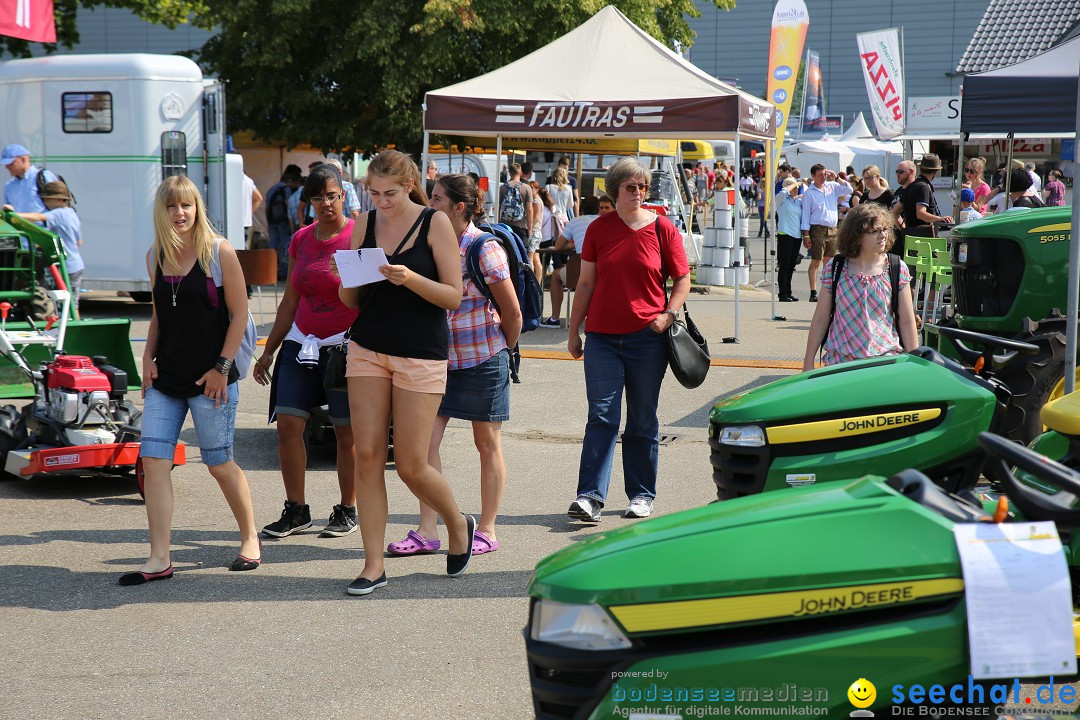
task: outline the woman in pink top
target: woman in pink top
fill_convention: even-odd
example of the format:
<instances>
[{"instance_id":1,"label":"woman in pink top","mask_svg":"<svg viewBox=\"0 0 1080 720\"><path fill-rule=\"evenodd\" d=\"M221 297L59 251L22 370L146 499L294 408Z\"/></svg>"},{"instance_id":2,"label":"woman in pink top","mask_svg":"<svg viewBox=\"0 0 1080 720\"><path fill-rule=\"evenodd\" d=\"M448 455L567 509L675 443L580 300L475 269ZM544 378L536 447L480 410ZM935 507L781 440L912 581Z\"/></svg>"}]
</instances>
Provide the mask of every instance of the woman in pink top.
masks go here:
<instances>
[{"instance_id":1,"label":"woman in pink top","mask_svg":"<svg viewBox=\"0 0 1080 720\"><path fill-rule=\"evenodd\" d=\"M1065 186L1062 180L1064 174L1059 170L1055 169L1050 171L1049 175L1050 179L1043 190L1043 197L1047 206L1064 206L1065 202L1064 198Z\"/></svg>"},{"instance_id":2,"label":"woman in pink top","mask_svg":"<svg viewBox=\"0 0 1080 720\"><path fill-rule=\"evenodd\" d=\"M305 499L305 473L307 457L303 434L312 409L327 404L337 443L337 470L341 503L334 505L322 537L339 537L357 531L357 518L353 442L347 390L324 391L323 384L328 346L341 344L345 332L355 321L358 312L345 306L339 298L340 277L331 261L336 250L349 250L354 221L343 214L343 180L335 167L323 163L310 172L304 190L318 221L298 230L290 242L288 277L285 292L262 354L252 373L259 384L271 383L270 420L277 420L279 460L287 498L280 519L262 528L265 535L282 538L312 526L310 508ZM272 360L279 347L281 351L276 364ZM273 377L269 372L273 363Z\"/></svg>"},{"instance_id":3,"label":"woman in pink top","mask_svg":"<svg viewBox=\"0 0 1080 720\"><path fill-rule=\"evenodd\" d=\"M972 157L965 163L964 172L965 181L963 186L968 187L974 191L977 203L980 198L990 195L993 191L990 187L983 179L983 174L985 170L985 160L980 157Z\"/></svg>"}]
</instances>

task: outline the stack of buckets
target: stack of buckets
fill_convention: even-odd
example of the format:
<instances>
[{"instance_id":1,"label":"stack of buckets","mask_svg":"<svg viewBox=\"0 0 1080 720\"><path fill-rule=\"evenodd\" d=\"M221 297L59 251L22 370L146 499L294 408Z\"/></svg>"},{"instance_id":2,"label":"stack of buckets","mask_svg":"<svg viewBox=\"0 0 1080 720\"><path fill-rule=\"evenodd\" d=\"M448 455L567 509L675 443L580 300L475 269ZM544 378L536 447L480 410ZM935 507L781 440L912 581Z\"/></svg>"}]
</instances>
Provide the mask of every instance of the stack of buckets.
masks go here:
<instances>
[{"instance_id":1,"label":"stack of buckets","mask_svg":"<svg viewBox=\"0 0 1080 720\"><path fill-rule=\"evenodd\" d=\"M714 197L713 221L712 226L704 230L702 253L702 261L697 270L697 282L706 285L733 287L737 284L749 284L749 267L746 260L745 249L739 241L739 237L747 237L748 219L740 217L733 218L735 205L735 189L718 192ZM738 220L738 234L733 225L733 220Z\"/></svg>"}]
</instances>

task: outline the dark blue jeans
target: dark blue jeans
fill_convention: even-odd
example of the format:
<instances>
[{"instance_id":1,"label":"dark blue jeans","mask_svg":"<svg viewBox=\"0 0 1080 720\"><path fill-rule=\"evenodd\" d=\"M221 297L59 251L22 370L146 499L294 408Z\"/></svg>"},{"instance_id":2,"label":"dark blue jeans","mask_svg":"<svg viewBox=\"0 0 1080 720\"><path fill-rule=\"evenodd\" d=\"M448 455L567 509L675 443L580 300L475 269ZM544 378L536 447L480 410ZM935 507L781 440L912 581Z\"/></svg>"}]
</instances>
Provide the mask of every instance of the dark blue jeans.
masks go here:
<instances>
[{"instance_id":1,"label":"dark blue jeans","mask_svg":"<svg viewBox=\"0 0 1080 720\"><path fill-rule=\"evenodd\" d=\"M646 327L637 332L621 335L586 333L584 364L589 412L580 463L577 494L604 504L609 487L614 451L621 421L622 398L625 390L627 410L627 420L622 443L622 456L625 490L628 500L638 496L655 497L658 469L658 423L657 411L660 388L668 363L666 337Z\"/></svg>"}]
</instances>

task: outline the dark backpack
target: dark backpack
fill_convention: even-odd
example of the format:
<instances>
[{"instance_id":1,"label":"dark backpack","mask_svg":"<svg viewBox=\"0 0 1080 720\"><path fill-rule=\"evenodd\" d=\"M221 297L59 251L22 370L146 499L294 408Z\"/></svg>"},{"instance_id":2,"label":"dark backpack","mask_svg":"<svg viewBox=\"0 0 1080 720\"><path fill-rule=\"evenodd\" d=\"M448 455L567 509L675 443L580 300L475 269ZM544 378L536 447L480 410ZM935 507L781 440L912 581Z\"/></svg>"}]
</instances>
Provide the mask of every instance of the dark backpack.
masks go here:
<instances>
[{"instance_id":1,"label":"dark backpack","mask_svg":"<svg viewBox=\"0 0 1080 720\"><path fill-rule=\"evenodd\" d=\"M281 183L271 194L267 201L267 221L271 223L280 223L289 221L288 201L291 193L290 189L288 185Z\"/></svg>"},{"instance_id":2,"label":"dark backpack","mask_svg":"<svg viewBox=\"0 0 1080 720\"><path fill-rule=\"evenodd\" d=\"M480 255L483 245L491 240L497 242L506 254L510 270L510 276L522 315L522 333L530 331L539 327L543 306L543 294L529 260L528 250L523 241L510 227L502 223L492 224L483 223L477 226L483 233L472 241L466 252L466 273L483 295L499 309L485 280L480 265ZM520 354L516 346L511 351L511 375L514 382L520 382L518 371Z\"/></svg>"},{"instance_id":3,"label":"dark backpack","mask_svg":"<svg viewBox=\"0 0 1080 720\"><path fill-rule=\"evenodd\" d=\"M39 198L44 191L45 186L50 182L45 179L46 168L41 168L38 173L35 180L37 193L38 193ZM76 203L74 194L70 186L63 177L51 171L47 171L51 174L58 180L62 182L67 186L69 194L71 198L71 204L73 207Z\"/></svg>"},{"instance_id":4,"label":"dark backpack","mask_svg":"<svg viewBox=\"0 0 1080 720\"><path fill-rule=\"evenodd\" d=\"M890 253L888 255L891 291L890 312L893 319L893 325L898 333L899 320L898 316L899 296L898 291L901 272L900 263L903 262L898 255ZM822 350L828 338L836 308L836 291L846 263L846 256L838 255L834 256L832 271L832 304L830 310L829 320L821 344Z\"/></svg>"},{"instance_id":5,"label":"dark backpack","mask_svg":"<svg viewBox=\"0 0 1080 720\"><path fill-rule=\"evenodd\" d=\"M521 221L526 217L525 208L520 189L520 184L511 186L508 182L504 187L503 195L500 207L500 219L504 221L515 222Z\"/></svg>"}]
</instances>

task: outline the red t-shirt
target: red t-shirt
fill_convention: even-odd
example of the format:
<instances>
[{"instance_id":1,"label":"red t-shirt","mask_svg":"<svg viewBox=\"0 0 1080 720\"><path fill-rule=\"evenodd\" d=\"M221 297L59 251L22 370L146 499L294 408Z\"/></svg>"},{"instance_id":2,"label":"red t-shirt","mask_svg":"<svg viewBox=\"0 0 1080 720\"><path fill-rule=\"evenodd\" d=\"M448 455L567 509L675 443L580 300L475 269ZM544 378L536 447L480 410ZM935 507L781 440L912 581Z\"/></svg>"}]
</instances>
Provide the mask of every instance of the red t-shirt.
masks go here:
<instances>
[{"instance_id":1,"label":"red t-shirt","mask_svg":"<svg viewBox=\"0 0 1080 720\"><path fill-rule=\"evenodd\" d=\"M300 298L294 321L300 331L306 335L313 335L321 339L330 337L346 330L355 322L358 311L347 307L340 300L338 293L340 281L330 273L329 261L335 251L349 249L354 222L351 217L340 232L323 241L316 240L315 234L316 222L297 231L291 240L288 252L293 262L292 283Z\"/></svg>"},{"instance_id":2,"label":"red t-shirt","mask_svg":"<svg viewBox=\"0 0 1080 720\"><path fill-rule=\"evenodd\" d=\"M660 247L655 229L658 223L651 223L635 231L631 230L614 211L599 217L588 226L581 256L583 261L596 263L596 283L586 322L586 331L610 334L627 334L641 330L665 309L665 294L661 270ZM690 272L681 235L668 219L660 216L659 225L668 277L680 277Z\"/></svg>"}]
</instances>

